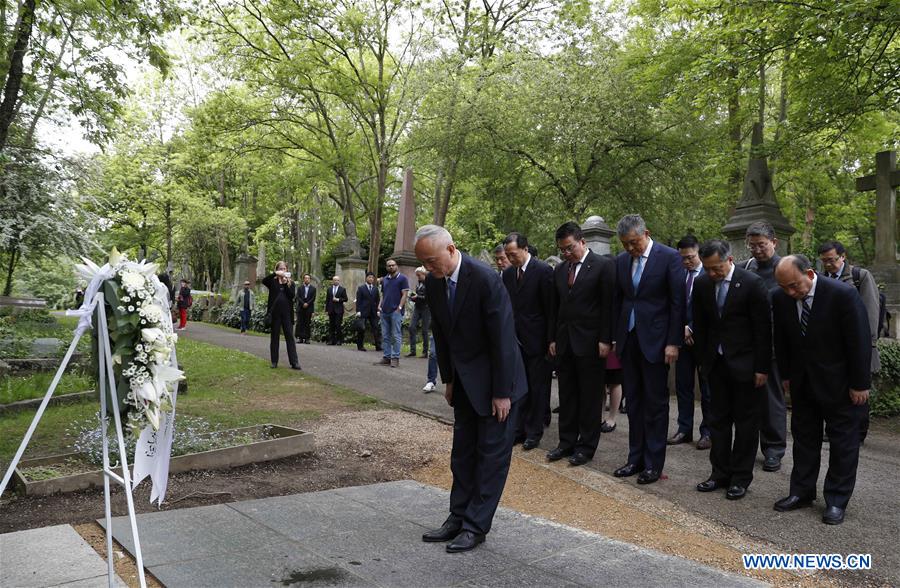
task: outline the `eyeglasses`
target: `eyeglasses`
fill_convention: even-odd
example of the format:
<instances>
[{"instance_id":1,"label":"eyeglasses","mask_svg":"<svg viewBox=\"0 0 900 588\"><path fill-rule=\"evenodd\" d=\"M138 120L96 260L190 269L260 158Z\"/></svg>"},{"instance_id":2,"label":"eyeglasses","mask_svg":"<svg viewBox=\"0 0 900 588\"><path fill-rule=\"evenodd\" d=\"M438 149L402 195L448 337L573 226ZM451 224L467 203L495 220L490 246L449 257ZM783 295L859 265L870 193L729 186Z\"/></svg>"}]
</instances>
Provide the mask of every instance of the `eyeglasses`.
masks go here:
<instances>
[{"instance_id":1,"label":"eyeglasses","mask_svg":"<svg viewBox=\"0 0 900 588\"><path fill-rule=\"evenodd\" d=\"M759 243L751 243L747 242L746 246L748 250L755 251L764 250L771 245L767 242Z\"/></svg>"},{"instance_id":2,"label":"eyeglasses","mask_svg":"<svg viewBox=\"0 0 900 588\"><path fill-rule=\"evenodd\" d=\"M834 264L838 263L842 259L839 257L820 257L821 262L825 264Z\"/></svg>"},{"instance_id":3,"label":"eyeglasses","mask_svg":"<svg viewBox=\"0 0 900 588\"><path fill-rule=\"evenodd\" d=\"M569 245L565 247L558 247L558 251L563 254L572 253L574 252L576 245L577 247L578 242L574 242Z\"/></svg>"}]
</instances>

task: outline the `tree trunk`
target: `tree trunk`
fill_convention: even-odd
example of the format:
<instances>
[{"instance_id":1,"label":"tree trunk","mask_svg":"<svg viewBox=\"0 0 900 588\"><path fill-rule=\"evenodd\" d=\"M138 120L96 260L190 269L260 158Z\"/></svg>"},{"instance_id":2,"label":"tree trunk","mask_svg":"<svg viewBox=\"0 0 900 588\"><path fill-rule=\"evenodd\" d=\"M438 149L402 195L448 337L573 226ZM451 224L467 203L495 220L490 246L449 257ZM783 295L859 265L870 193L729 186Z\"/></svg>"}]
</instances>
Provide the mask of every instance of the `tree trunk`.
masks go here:
<instances>
[{"instance_id":1,"label":"tree trunk","mask_svg":"<svg viewBox=\"0 0 900 588\"><path fill-rule=\"evenodd\" d=\"M383 204L384 206L388 171L388 164L386 158L382 157L379 163L377 182L377 195L370 224L371 228L370 235L370 249L368 261L368 270L377 273L378 263L380 255L381 239L381 233L383 222Z\"/></svg>"},{"instance_id":2,"label":"tree trunk","mask_svg":"<svg viewBox=\"0 0 900 588\"><path fill-rule=\"evenodd\" d=\"M5 286L3 292L3 296L10 296L12 292L12 286L13 284L12 279L14 274L14 270L19 257L19 250L17 245L8 249L10 257L8 266Z\"/></svg>"},{"instance_id":3,"label":"tree trunk","mask_svg":"<svg viewBox=\"0 0 900 588\"><path fill-rule=\"evenodd\" d=\"M9 131L13 121L19 97L24 70L23 63L28 46L34 22L36 0L24 0L21 5L16 26L16 41L9 55L9 68L5 82L3 100L0 104L0 152L4 151L7 143Z\"/></svg>"},{"instance_id":4,"label":"tree trunk","mask_svg":"<svg viewBox=\"0 0 900 588\"><path fill-rule=\"evenodd\" d=\"M47 85L29 127L23 144L27 146L33 145L32 144L37 124L42 117L47 102L55 84L56 72L63 57L67 44L71 37L71 28L67 28L67 32L60 46L59 52L49 74Z\"/></svg>"},{"instance_id":5,"label":"tree trunk","mask_svg":"<svg viewBox=\"0 0 900 588\"><path fill-rule=\"evenodd\" d=\"M166 226L166 269L167 271L172 269L173 248L173 223L172 206L171 201L167 201L164 210Z\"/></svg>"}]
</instances>

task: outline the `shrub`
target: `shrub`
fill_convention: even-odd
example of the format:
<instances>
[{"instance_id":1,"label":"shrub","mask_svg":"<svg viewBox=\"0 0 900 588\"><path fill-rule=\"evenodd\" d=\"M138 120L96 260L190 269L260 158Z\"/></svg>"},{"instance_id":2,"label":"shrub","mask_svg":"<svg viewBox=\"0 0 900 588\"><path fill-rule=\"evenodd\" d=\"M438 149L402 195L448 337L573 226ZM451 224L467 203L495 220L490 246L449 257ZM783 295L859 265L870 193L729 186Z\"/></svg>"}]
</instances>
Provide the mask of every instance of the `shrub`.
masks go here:
<instances>
[{"instance_id":1,"label":"shrub","mask_svg":"<svg viewBox=\"0 0 900 588\"><path fill-rule=\"evenodd\" d=\"M881 365L881 371L874 377L872 393L870 399L870 411L873 416L888 417L900 415L900 341L892 339L880 339L878 343Z\"/></svg>"}]
</instances>

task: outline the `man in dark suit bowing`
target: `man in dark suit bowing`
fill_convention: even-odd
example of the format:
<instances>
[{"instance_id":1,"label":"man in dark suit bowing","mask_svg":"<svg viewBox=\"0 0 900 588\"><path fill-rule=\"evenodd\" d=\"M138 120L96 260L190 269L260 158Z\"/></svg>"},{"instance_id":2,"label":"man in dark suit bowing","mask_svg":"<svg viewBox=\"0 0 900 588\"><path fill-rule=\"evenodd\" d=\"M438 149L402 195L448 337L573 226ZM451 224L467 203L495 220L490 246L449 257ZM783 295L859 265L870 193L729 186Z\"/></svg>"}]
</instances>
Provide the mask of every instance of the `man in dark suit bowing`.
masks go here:
<instances>
[{"instance_id":1,"label":"man in dark suit bowing","mask_svg":"<svg viewBox=\"0 0 900 588\"><path fill-rule=\"evenodd\" d=\"M638 474L638 484L648 484L658 481L664 468L669 407L667 380L668 367L677 361L684 334L684 286L681 260L677 251L651 239L644 220L637 214L625 215L617 224L617 233L625 251L616 258L615 314L616 318L616 352L623 366L623 386L628 410L629 430L629 452L627 463L613 472L617 478Z\"/></svg>"},{"instance_id":2,"label":"man in dark suit bowing","mask_svg":"<svg viewBox=\"0 0 900 588\"><path fill-rule=\"evenodd\" d=\"M381 333L378 308L380 300L379 288L375 285L376 275L370 271L366 273L365 283L358 285L355 302L357 317L361 319L363 328L357 331L357 350L365 351L364 343L365 329L367 324L372 332L376 351L381 351Z\"/></svg>"},{"instance_id":3,"label":"man in dark suit bowing","mask_svg":"<svg viewBox=\"0 0 900 588\"><path fill-rule=\"evenodd\" d=\"M345 309L344 304L348 300L346 289L340 284L341 280L339 276L335 275L332 280L332 285L327 288L326 293L326 312L329 318L329 336L328 345L340 345L342 342L342 322Z\"/></svg>"},{"instance_id":4,"label":"man in dark suit bowing","mask_svg":"<svg viewBox=\"0 0 900 588\"><path fill-rule=\"evenodd\" d=\"M311 284L311 278L310 274L303 274L303 283L297 287L297 317L296 334L298 343L309 344L311 335L311 320L314 312L316 293L316 287Z\"/></svg>"},{"instance_id":5,"label":"man in dark suit bowing","mask_svg":"<svg viewBox=\"0 0 900 588\"><path fill-rule=\"evenodd\" d=\"M557 359L560 406L559 411L559 445L547 454L548 461L555 461L568 456L571 465L580 466L592 460L600 438L602 422L602 405L605 387L606 357L611 349L612 335L612 302L615 283L615 269L613 260L593 253L586 245L579 225L568 221L558 228L555 235L557 246L565 261L555 267L549 335L549 354Z\"/></svg>"},{"instance_id":6,"label":"man in dark suit bowing","mask_svg":"<svg viewBox=\"0 0 900 588\"><path fill-rule=\"evenodd\" d=\"M496 272L486 265L463 254L456 248L449 232L437 225L425 225L416 232L415 254L430 273L425 281L432 312L432 326L441 378L446 385L445 397L454 410L454 425L451 467L453 482L450 497L450 515L440 528L422 535L425 542L451 541L446 548L451 553L471 550L484 541L500 499L509 469L519 403L528 390L521 354L516 343L515 325L508 294Z\"/></svg>"},{"instance_id":7,"label":"man in dark suit bowing","mask_svg":"<svg viewBox=\"0 0 900 588\"><path fill-rule=\"evenodd\" d=\"M706 273L695 281L693 293L693 337L703 376L708 379L711 390L710 422L711 446L710 458L712 472L707 480L697 485L697 491L710 492L720 488L727 488L726 499L735 500L743 498L751 482L762 415L767 392L765 387L771 360L771 323L767 291L761 278L746 270L735 267L729 244L720 240L712 240L701 246L698 253Z\"/></svg>"},{"instance_id":8,"label":"man in dark suit bowing","mask_svg":"<svg viewBox=\"0 0 900 588\"><path fill-rule=\"evenodd\" d=\"M553 269L547 264L529 253L527 236L513 232L504 239L503 244L506 256L511 266L502 271L502 280L511 300L517 339L525 367L528 384L528 393L523 403L519 421L516 425L516 439L522 438L524 451L538 447L543 434L546 408L549 403L551 388L551 366L547 359L548 347L548 318L551 313L553 278Z\"/></svg>"},{"instance_id":9,"label":"man in dark suit bowing","mask_svg":"<svg viewBox=\"0 0 900 588\"><path fill-rule=\"evenodd\" d=\"M823 490L826 506L822 522L836 526L843 522L846 508L855 486L860 444L860 426L864 422L871 383L871 337L865 308L855 288L836 280L820 279L805 256L791 255L781 259L775 270L775 277L781 289L772 295L775 352L784 390L792 399L793 466L789 495L775 503L774 510L782 512L809 506L815 498L821 458L823 424L830 441L829 462Z\"/></svg>"}]
</instances>

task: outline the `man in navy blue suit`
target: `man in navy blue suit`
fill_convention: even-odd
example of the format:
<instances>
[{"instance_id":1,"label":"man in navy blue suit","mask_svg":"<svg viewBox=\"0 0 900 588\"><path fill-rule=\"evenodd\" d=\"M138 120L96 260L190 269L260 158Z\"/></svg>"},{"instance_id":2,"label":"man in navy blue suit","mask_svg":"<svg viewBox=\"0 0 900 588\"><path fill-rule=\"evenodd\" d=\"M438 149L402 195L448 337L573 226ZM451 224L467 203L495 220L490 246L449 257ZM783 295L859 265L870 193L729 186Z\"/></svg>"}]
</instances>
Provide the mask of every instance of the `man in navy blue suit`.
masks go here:
<instances>
[{"instance_id":1,"label":"man in navy blue suit","mask_svg":"<svg viewBox=\"0 0 900 588\"><path fill-rule=\"evenodd\" d=\"M616 350L623 367L623 384L629 418L629 452L627 463L613 472L617 478L638 474L638 484L648 484L658 481L664 467L669 408L667 381L668 366L676 363L684 337L684 276L680 256L676 250L653 241L644 221L638 214L624 216L617 224L617 234L625 250L616 259L616 286L614 302L616 325Z\"/></svg>"},{"instance_id":2,"label":"man in navy blue suit","mask_svg":"<svg viewBox=\"0 0 900 588\"><path fill-rule=\"evenodd\" d=\"M497 273L486 265L463 254L457 249L449 232L437 225L425 225L416 232L415 254L430 273L425 282L432 313L432 326L441 378L446 385L445 398L454 409L454 425L451 467L453 478L450 499L450 515L441 527L422 535L425 542L450 542L445 549L451 553L471 550L484 541L500 499L509 469L520 402L527 392L527 382L521 354L517 344L513 312L508 294Z\"/></svg>"}]
</instances>

